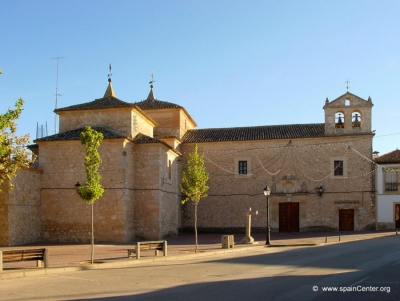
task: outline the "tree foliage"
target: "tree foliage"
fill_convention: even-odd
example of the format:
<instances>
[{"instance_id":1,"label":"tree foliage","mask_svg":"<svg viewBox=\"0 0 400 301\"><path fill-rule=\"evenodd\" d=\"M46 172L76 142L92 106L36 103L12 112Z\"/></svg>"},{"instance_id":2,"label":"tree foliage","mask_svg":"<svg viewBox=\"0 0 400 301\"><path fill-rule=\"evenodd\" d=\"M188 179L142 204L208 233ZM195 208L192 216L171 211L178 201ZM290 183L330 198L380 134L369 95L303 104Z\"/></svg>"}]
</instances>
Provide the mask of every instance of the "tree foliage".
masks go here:
<instances>
[{"instance_id":1,"label":"tree foliage","mask_svg":"<svg viewBox=\"0 0 400 301\"><path fill-rule=\"evenodd\" d=\"M22 136L17 136L16 134L17 128L16 121L20 116L24 102L20 97L15 104L15 109L8 109L5 114L0 114L0 186L4 181L9 180L9 188L12 189L13 187L12 179L16 176L18 170L23 166L27 167L34 162L35 156L26 147L29 142L29 134Z\"/></svg>"},{"instance_id":2,"label":"tree foliage","mask_svg":"<svg viewBox=\"0 0 400 301\"><path fill-rule=\"evenodd\" d=\"M180 189L183 194L185 198L182 201L182 205L188 201L193 201L195 208L195 226L194 224L195 233L196 253L198 248L197 229L197 208L198 204L202 198L207 197L206 191L210 188L206 185L210 175L206 172L204 164L204 154L198 154L198 148L197 143L194 147L194 152L189 154L189 156L186 168L182 172L182 184L180 185Z\"/></svg>"},{"instance_id":3,"label":"tree foliage","mask_svg":"<svg viewBox=\"0 0 400 301\"><path fill-rule=\"evenodd\" d=\"M103 195L104 191L100 183L101 176L98 172L98 169L102 161L98 152L98 148L103 138L103 135L90 127L91 126L87 126L84 131L80 133L80 142L84 145L86 150L84 163L87 177L85 182L79 189L80 196L86 203L91 204Z\"/></svg>"},{"instance_id":4,"label":"tree foliage","mask_svg":"<svg viewBox=\"0 0 400 301\"><path fill-rule=\"evenodd\" d=\"M201 198L207 197L207 193L206 193L209 188L206 184L209 178L209 176L205 169L204 162L204 154L198 154L198 148L197 143L194 147L194 152L189 154L186 170L185 168L182 172L182 185L180 185L180 189L185 197L182 202L183 204L188 201L192 201L196 203L200 202Z\"/></svg>"}]
</instances>

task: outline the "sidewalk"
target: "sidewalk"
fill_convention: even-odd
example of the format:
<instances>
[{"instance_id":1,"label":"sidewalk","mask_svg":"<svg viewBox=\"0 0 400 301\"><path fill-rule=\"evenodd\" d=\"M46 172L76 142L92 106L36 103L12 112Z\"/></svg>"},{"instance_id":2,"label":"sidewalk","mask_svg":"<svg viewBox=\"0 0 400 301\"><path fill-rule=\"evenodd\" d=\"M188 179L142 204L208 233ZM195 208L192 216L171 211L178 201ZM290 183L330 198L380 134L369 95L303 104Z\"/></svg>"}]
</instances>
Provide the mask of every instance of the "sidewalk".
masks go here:
<instances>
[{"instance_id":1,"label":"sidewalk","mask_svg":"<svg viewBox=\"0 0 400 301\"><path fill-rule=\"evenodd\" d=\"M0 279L8 279L28 276L39 275L97 268L105 268L155 262L155 261L178 260L234 252L238 252L245 251L251 248L265 248L265 234L257 233L252 235L256 243L251 245L245 244L239 244L245 234L234 234L235 244L234 249L222 249L221 240L221 236L226 234L199 234L198 238L199 248L199 253L194 253L194 234L187 234L185 233L177 237L168 239L168 257L154 256L154 251L141 251L141 259L132 258L128 260L127 255L127 249L135 249L135 243L125 244L95 244L95 253L94 260L97 264L91 265L86 262L90 261L91 248L91 244L64 244L60 243L48 244L37 244L0 248L1 250L45 248L49 249L49 254L50 268L46 269L42 268L37 268L35 262L27 262L5 263L3 272L0 272ZM271 233L271 247L288 247L322 245L326 243L338 243L340 234L340 242L347 242L396 235L394 230L389 231L353 232L311 232L289 233Z\"/></svg>"}]
</instances>

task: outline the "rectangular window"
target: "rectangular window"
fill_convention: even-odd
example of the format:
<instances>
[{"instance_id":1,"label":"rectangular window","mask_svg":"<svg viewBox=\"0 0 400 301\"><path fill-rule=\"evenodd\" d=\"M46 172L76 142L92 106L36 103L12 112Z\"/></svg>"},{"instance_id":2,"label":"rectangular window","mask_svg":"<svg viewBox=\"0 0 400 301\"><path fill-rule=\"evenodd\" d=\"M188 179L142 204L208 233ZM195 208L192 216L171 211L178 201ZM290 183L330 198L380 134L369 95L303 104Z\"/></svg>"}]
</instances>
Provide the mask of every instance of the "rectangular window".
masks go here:
<instances>
[{"instance_id":1,"label":"rectangular window","mask_svg":"<svg viewBox=\"0 0 400 301\"><path fill-rule=\"evenodd\" d=\"M247 174L247 161L239 161L238 163L239 165L238 164L239 169L238 167L239 174Z\"/></svg>"},{"instance_id":2,"label":"rectangular window","mask_svg":"<svg viewBox=\"0 0 400 301\"><path fill-rule=\"evenodd\" d=\"M397 171L393 169L384 169L384 171L385 191L389 192L393 192L398 191L399 183L399 171Z\"/></svg>"},{"instance_id":3,"label":"rectangular window","mask_svg":"<svg viewBox=\"0 0 400 301\"><path fill-rule=\"evenodd\" d=\"M337 176L343 176L343 161L339 160L335 161L334 162L334 175Z\"/></svg>"}]
</instances>

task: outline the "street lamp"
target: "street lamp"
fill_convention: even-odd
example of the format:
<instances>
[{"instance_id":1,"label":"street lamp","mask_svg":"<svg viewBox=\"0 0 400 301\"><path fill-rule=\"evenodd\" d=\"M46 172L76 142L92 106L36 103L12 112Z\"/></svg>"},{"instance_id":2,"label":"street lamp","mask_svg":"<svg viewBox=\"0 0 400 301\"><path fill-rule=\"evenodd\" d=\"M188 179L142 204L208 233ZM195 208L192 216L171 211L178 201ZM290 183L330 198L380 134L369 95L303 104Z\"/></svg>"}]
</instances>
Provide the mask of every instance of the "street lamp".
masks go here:
<instances>
[{"instance_id":1,"label":"street lamp","mask_svg":"<svg viewBox=\"0 0 400 301\"><path fill-rule=\"evenodd\" d=\"M316 188L317 192L319 197L321 197L324 192L324 187L322 186L320 186Z\"/></svg>"},{"instance_id":2,"label":"street lamp","mask_svg":"<svg viewBox=\"0 0 400 301\"><path fill-rule=\"evenodd\" d=\"M267 210L267 220L266 237L266 245L270 245L270 235L269 218L269 196L271 191L269 187L267 186L266 186L263 191L265 196L266 196L267 200L266 206Z\"/></svg>"}]
</instances>

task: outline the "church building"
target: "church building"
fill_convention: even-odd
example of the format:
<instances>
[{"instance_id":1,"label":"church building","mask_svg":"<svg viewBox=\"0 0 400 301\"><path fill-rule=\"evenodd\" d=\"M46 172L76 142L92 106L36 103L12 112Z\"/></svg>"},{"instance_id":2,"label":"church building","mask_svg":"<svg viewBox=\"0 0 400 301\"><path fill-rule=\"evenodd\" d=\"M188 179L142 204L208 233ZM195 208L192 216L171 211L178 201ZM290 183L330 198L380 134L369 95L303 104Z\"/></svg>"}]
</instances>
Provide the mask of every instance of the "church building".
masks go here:
<instances>
[{"instance_id":1,"label":"church building","mask_svg":"<svg viewBox=\"0 0 400 301\"><path fill-rule=\"evenodd\" d=\"M270 224L272 231L287 232L332 230L337 231L355 231L374 228L374 168L372 164L371 99L363 99L349 92L332 101L326 100L323 107L326 122L320 123L201 129L196 129L197 123L182 105L156 99L152 85L147 99L139 102L126 102L117 98L110 79L104 97L55 110L59 117L59 133L37 139L30 149L38 156L33 168L21 170L15 180L15 190L9 191L4 183L0 196L0 245L5 246L37 242L86 242L90 240L91 207L80 198L75 189L76 182L83 183L86 178L84 167L84 148L79 139L81 133L87 125L102 133L104 138L99 148L102 163L99 169L102 185L105 191L102 197L94 203L94 218L95 240L101 242L129 242L142 239L159 239L176 236L178 232L193 229L193 206L189 203L181 206L182 197L179 188L181 173L195 144L204 155L206 170L210 175L208 197L201 200L198 209L198 229L204 232L236 232L245 229L245 217L250 207L259 213L251 220L254 230L265 231L267 204L263 191L266 186L270 187Z\"/></svg>"}]
</instances>

